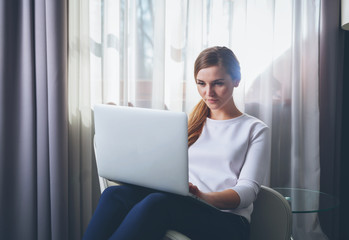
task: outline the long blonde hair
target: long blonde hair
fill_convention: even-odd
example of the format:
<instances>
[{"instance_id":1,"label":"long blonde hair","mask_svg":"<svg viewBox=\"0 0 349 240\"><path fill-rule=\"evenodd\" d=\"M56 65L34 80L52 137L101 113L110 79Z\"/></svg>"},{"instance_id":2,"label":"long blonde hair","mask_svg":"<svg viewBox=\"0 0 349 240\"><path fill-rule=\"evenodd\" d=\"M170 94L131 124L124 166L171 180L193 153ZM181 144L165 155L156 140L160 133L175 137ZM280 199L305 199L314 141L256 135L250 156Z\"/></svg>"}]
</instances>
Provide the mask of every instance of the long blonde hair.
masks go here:
<instances>
[{"instance_id":1,"label":"long blonde hair","mask_svg":"<svg viewBox=\"0 0 349 240\"><path fill-rule=\"evenodd\" d=\"M200 53L195 62L194 67L194 78L196 82L197 75L200 70L206 68L213 66L220 66L224 67L227 72L231 77L233 81L239 82L241 78L240 65L235 55L229 48L216 46L216 47L207 48ZM210 110L204 101L200 99L200 102L195 106L193 110L189 116L188 125L188 144L189 148L193 143L194 144L201 134L206 118L210 116Z\"/></svg>"},{"instance_id":2,"label":"long blonde hair","mask_svg":"<svg viewBox=\"0 0 349 240\"><path fill-rule=\"evenodd\" d=\"M189 148L193 143L195 143L201 134L203 126L208 116L210 111L206 104L203 100L199 100L201 101L195 106L193 110L189 116L188 125L188 144Z\"/></svg>"}]
</instances>

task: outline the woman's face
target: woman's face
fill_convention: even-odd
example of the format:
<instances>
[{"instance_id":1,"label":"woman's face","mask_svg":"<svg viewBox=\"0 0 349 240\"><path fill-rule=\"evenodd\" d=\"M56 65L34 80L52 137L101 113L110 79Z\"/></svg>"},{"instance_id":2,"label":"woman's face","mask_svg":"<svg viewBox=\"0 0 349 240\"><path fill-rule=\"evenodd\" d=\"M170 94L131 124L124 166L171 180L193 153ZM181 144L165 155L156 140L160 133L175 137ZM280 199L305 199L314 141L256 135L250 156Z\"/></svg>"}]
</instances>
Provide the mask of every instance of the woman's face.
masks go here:
<instances>
[{"instance_id":1,"label":"woman's face","mask_svg":"<svg viewBox=\"0 0 349 240\"><path fill-rule=\"evenodd\" d=\"M196 78L197 88L200 95L210 109L211 111L220 110L224 110L231 107L233 102L233 98L232 96L233 90L237 85L235 84L230 76L223 67L219 66L214 66L202 69L198 73Z\"/></svg>"}]
</instances>

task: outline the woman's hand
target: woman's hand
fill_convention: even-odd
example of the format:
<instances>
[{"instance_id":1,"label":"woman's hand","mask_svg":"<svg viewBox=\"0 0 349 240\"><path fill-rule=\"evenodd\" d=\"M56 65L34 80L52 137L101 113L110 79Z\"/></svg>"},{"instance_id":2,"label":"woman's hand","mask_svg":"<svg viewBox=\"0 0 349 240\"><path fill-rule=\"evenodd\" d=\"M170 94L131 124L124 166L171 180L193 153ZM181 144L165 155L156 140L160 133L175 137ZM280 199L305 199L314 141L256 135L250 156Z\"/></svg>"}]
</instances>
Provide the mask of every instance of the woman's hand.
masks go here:
<instances>
[{"instance_id":1,"label":"woman's hand","mask_svg":"<svg viewBox=\"0 0 349 240\"><path fill-rule=\"evenodd\" d=\"M195 185L190 182L189 183L189 192L199 197L201 196L198 196L202 193L201 192L196 185Z\"/></svg>"},{"instance_id":2,"label":"woman's hand","mask_svg":"<svg viewBox=\"0 0 349 240\"><path fill-rule=\"evenodd\" d=\"M199 188L195 185L189 182L189 189L190 193L191 193L202 199L208 203L220 209L233 209L239 206L240 202L240 198L238 194L234 190L230 189L225 190L220 192L213 192L205 193L199 190Z\"/></svg>"}]
</instances>

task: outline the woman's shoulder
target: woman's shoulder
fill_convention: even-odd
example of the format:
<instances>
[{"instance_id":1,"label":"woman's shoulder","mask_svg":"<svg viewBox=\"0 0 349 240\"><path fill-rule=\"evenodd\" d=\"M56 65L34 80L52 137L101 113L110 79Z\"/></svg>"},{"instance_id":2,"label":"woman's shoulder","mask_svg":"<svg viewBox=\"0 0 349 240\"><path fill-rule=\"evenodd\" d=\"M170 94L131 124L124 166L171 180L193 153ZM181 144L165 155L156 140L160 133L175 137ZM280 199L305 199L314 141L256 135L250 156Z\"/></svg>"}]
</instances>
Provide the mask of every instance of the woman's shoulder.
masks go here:
<instances>
[{"instance_id":1,"label":"woman's shoulder","mask_svg":"<svg viewBox=\"0 0 349 240\"><path fill-rule=\"evenodd\" d=\"M268 128L268 126L261 120L256 117L250 115L245 113L243 113L243 114L237 117L231 119L223 120L215 120L208 118L207 117L205 125L207 125L207 127L227 127L234 126L240 128L247 129L251 129L251 128L255 129L259 129Z\"/></svg>"},{"instance_id":2,"label":"woman's shoulder","mask_svg":"<svg viewBox=\"0 0 349 240\"><path fill-rule=\"evenodd\" d=\"M258 118L254 116L250 115L246 113L244 113L241 119L241 122L245 125L250 126L248 127L253 128L257 130L265 129L269 129L268 125L264 122Z\"/></svg>"}]
</instances>

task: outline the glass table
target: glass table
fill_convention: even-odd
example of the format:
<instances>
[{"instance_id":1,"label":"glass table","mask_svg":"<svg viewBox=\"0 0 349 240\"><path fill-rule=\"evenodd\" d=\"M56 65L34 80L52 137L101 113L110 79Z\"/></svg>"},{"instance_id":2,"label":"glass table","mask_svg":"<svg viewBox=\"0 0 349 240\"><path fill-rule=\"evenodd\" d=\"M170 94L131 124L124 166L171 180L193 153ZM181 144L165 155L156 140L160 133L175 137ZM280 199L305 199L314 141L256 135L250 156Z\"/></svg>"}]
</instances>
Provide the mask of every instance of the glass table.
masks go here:
<instances>
[{"instance_id":1,"label":"glass table","mask_svg":"<svg viewBox=\"0 0 349 240\"><path fill-rule=\"evenodd\" d=\"M296 188L284 188L278 187L280 188L272 188L275 190L285 197L285 198L289 203L293 214L306 213L314 213L331 210L339 206L339 202L338 198L322 192L313 190ZM304 236L300 236L296 237L292 233L291 240L296 239L304 239Z\"/></svg>"},{"instance_id":2,"label":"glass table","mask_svg":"<svg viewBox=\"0 0 349 240\"><path fill-rule=\"evenodd\" d=\"M339 202L338 198L322 192L313 190L296 188L272 188L285 197L285 199L289 202L291 207L292 213L311 213L331 210L339 206Z\"/></svg>"}]
</instances>

